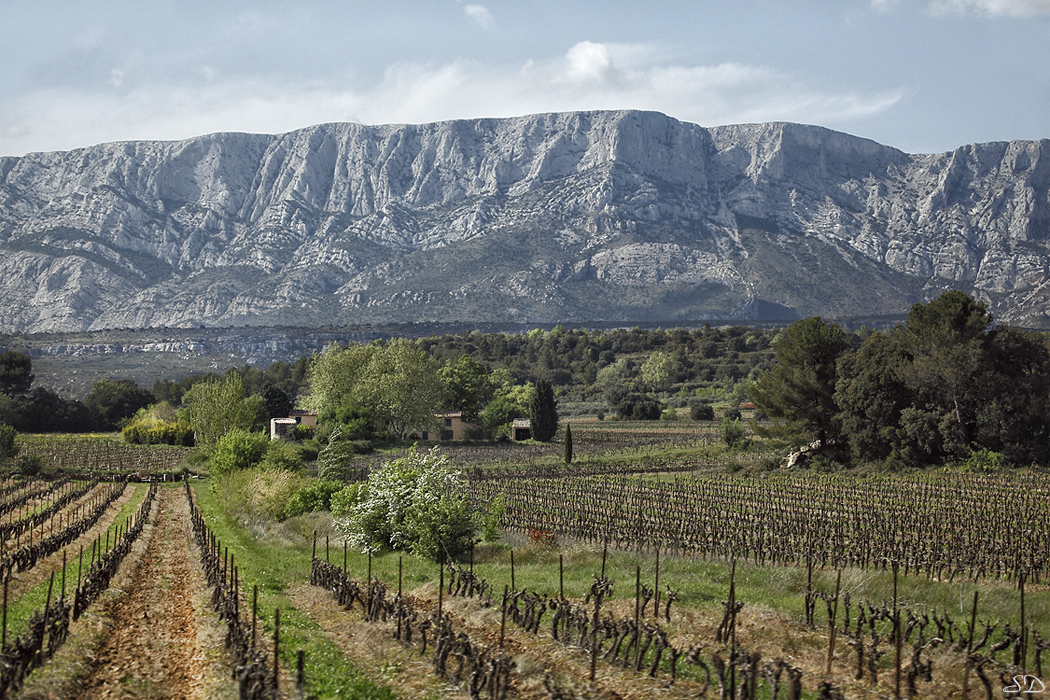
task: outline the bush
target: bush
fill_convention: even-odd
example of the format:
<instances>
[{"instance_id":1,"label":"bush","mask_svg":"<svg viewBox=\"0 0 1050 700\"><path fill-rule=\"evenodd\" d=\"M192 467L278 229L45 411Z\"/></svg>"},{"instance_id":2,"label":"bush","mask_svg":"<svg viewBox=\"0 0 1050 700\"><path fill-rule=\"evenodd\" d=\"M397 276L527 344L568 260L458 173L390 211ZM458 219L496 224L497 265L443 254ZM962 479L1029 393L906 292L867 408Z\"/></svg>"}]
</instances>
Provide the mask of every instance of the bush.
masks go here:
<instances>
[{"instance_id":1,"label":"bush","mask_svg":"<svg viewBox=\"0 0 1050 700\"><path fill-rule=\"evenodd\" d=\"M340 482L322 479L318 479L298 489L289 499L286 505L284 513L285 517L294 517L305 513L331 509L332 495L343 489L344 485Z\"/></svg>"},{"instance_id":2,"label":"bush","mask_svg":"<svg viewBox=\"0 0 1050 700\"><path fill-rule=\"evenodd\" d=\"M724 418L732 421L741 419L742 415L741 411L736 407L728 407L723 412L723 416Z\"/></svg>"},{"instance_id":3,"label":"bush","mask_svg":"<svg viewBox=\"0 0 1050 700\"><path fill-rule=\"evenodd\" d=\"M660 416L660 420L665 421L674 421L678 419L678 415L677 411L674 407L670 407L662 412Z\"/></svg>"},{"instance_id":4,"label":"bush","mask_svg":"<svg viewBox=\"0 0 1050 700\"><path fill-rule=\"evenodd\" d=\"M270 521L279 521L285 518L287 506L293 495L305 485L305 478L291 471L251 468L228 472L216 478L212 486L222 500L226 510L239 519L251 523Z\"/></svg>"},{"instance_id":5,"label":"bush","mask_svg":"<svg viewBox=\"0 0 1050 700\"><path fill-rule=\"evenodd\" d=\"M690 417L695 421L713 421L715 417L714 409L711 405L695 400L690 402L689 406L690 410Z\"/></svg>"},{"instance_id":6,"label":"bush","mask_svg":"<svg viewBox=\"0 0 1050 700\"><path fill-rule=\"evenodd\" d=\"M622 419L631 420L658 420L661 416L662 408L659 402L652 398L647 396L636 394L629 395L617 405L617 413Z\"/></svg>"},{"instance_id":7,"label":"bush","mask_svg":"<svg viewBox=\"0 0 1050 700\"><path fill-rule=\"evenodd\" d=\"M354 484L332 496L332 513L338 526L350 542L366 551L403 550L435 561L447 556L456 557L468 552L474 540L479 521L460 482L460 473L452 469L449 460L435 450L422 454L414 448L403 458L385 462L370 474L366 485Z\"/></svg>"},{"instance_id":8,"label":"bush","mask_svg":"<svg viewBox=\"0 0 1050 700\"><path fill-rule=\"evenodd\" d=\"M18 457L16 470L21 475L27 477L34 477L40 474L43 468L43 461L41 457L37 455L29 455L23 454Z\"/></svg>"},{"instance_id":9,"label":"bush","mask_svg":"<svg viewBox=\"0 0 1050 700\"><path fill-rule=\"evenodd\" d=\"M180 446L194 447L194 432L188 420L179 418L174 408L166 402L161 402L139 410L122 429L122 435L125 442L136 444L167 444Z\"/></svg>"},{"instance_id":10,"label":"bush","mask_svg":"<svg viewBox=\"0 0 1050 700\"><path fill-rule=\"evenodd\" d=\"M300 456L300 452L296 447L280 441L271 441L267 447L265 454L259 465L265 469L281 469L285 470L296 471L300 469L302 465L302 461Z\"/></svg>"},{"instance_id":11,"label":"bush","mask_svg":"<svg viewBox=\"0 0 1050 700\"><path fill-rule=\"evenodd\" d=\"M0 460L7 459L13 457L18 453L19 449L16 443L17 431L12 426L0 424Z\"/></svg>"},{"instance_id":12,"label":"bush","mask_svg":"<svg viewBox=\"0 0 1050 700\"><path fill-rule=\"evenodd\" d=\"M964 470L976 473L988 474L1000 471L1010 466L1008 459L1001 453L986 449L985 447L977 450L973 450L968 457L961 465Z\"/></svg>"},{"instance_id":13,"label":"bush","mask_svg":"<svg viewBox=\"0 0 1050 700\"><path fill-rule=\"evenodd\" d=\"M258 465L265 455L270 447L270 440L266 434L250 432L242 429L232 429L220 438L215 448L211 462L210 471L216 474L225 474L233 471L247 469Z\"/></svg>"},{"instance_id":14,"label":"bush","mask_svg":"<svg viewBox=\"0 0 1050 700\"><path fill-rule=\"evenodd\" d=\"M317 464L318 476L323 479L342 481L350 480L356 472L355 459L356 455L373 453L374 449L372 442L367 440L340 440L338 431L326 447L317 454Z\"/></svg>"},{"instance_id":15,"label":"bush","mask_svg":"<svg viewBox=\"0 0 1050 700\"><path fill-rule=\"evenodd\" d=\"M741 444L745 441L746 432L745 428L738 419L731 420L729 417L723 419L720 425L720 431L722 440L727 447L733 448Z\"/></svg>"}]
</instances>

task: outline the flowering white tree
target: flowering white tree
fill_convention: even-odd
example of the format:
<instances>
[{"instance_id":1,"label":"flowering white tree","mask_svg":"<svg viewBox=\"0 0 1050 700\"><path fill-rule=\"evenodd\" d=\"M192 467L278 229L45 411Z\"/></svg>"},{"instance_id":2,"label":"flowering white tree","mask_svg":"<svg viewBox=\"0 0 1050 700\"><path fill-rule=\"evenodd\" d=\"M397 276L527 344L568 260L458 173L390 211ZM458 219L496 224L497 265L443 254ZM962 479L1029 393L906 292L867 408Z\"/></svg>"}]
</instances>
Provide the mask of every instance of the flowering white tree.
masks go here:
<instances>
[{"instance_id":1,"label":"flowering white tree","mask_svg":"<svg viewBox=\"0 0 1050 700\"><path fill-rule=\"evenodd\" d=\"M401 550L434 560L458 556L469 550L478 528L478 518L462 486L460 473L451 467L448 459L435 449L428 452L419 452L414 447L405 457L385 462L380 468L372 472L366 484L352 484L332 496L332 513L338 527L352 545L366 551Z\"/></svg>"}]
</instances>

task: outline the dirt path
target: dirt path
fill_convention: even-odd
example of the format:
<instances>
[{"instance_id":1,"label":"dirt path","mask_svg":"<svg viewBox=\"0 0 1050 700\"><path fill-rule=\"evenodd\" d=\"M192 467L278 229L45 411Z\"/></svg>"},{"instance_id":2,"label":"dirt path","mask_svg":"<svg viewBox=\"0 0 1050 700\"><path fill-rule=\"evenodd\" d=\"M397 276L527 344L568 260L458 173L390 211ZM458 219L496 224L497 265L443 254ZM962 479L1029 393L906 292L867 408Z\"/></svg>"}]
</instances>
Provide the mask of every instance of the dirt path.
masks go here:
<instances>
[{"instance_id":1,"label":"dirt path","mask_svg":"<svg viewBox=\"0 0 1050 700\"><path fill-rule=\"evenodd\" d=\"M157 518L137 570L123 595L109 602L110 627L94 654L90 671L78 684L78 692L71 697L81 700L108 698L199 698L212 697L206 686L214 657L204 646L200 626L205 585L192 541L188 504L182 489L164 488L159 493Z\"/></svg>"}]
</instances>

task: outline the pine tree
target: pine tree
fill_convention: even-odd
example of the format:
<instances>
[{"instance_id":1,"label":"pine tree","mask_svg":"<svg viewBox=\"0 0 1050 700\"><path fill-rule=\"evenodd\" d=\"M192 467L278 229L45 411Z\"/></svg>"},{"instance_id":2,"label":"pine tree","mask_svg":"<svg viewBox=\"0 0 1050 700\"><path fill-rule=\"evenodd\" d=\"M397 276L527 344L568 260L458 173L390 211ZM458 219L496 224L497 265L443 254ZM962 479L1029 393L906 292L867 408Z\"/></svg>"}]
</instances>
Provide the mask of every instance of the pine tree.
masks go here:
<instances>
[{"instance_id":1,"label":"pine tree","mask_svg":"<svg viewBox=\"0 0 1050 700\"><path fill-rule=\"evenodd\" d=\"M556 432L558 421L558 415L552 386L548 380L539 379L536 384L534 395L530 407L530 431L533 439L542 442L547 442L551 440Z\"/></svg>"}]
</instances>

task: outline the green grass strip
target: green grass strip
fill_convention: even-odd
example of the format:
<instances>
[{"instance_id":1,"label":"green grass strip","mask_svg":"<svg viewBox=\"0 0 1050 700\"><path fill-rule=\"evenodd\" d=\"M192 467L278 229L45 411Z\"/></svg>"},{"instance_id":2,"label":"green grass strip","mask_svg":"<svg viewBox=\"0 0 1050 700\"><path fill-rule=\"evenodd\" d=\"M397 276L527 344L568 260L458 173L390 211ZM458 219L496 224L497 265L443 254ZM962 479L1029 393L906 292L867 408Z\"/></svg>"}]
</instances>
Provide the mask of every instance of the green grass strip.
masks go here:
<instances>
[{"instance_id":1,"label":"green grass strip","mask_svg":"<svg viewBox=\"0 0 1050 700\"><path fill-rule=\"evenodd\" d=\"M280 607L281 661L287 669L295 669L297 651L305 651L305 671L309 692L321 699L392 700L396 697L389 688L375 684L352 664L309 616L296 609L285 591L289 586L309 580L311 552L305 547L282 547L260 540L236 524L225 512L208 485L195 484L194 494L212 532L220 539L222 546L234 554L239 573L246 614L250 614L252 586L259 585L259 613L262 644L272 644L274 610Z\"/></svg>"},{"instance_id":2,"label":"green grass strip","mask_svg":"<svg viewBox=\"0 0 1050 700\"><path fill-rule=\"evenodd\" d=\"M7 637L8 643L28 628L28 621L34 612L42 611L47 601L47 595L50 582L50 576L15 600L8 600L7 619ZM121 508L110 527L101 533L101 538L104 548L106 539L106 532L109 532L111 548L115 542L118 522L122 528L126 519L135 513L144 498L148 488L148 484L128 484L129 488L133 489L132 496ZM57 600L61 594L61 581L64 570L66 579L66 597L71 600L77 584L79 550L71 547L67 548L67 561L64 569L60 565L55 571L52 600ZM90 560L90 543L85 548L83 568L87 570ZM50 556L61 556L61 551Z\"/></svg>"}]
</instances>

